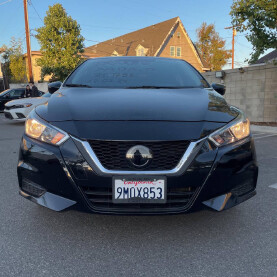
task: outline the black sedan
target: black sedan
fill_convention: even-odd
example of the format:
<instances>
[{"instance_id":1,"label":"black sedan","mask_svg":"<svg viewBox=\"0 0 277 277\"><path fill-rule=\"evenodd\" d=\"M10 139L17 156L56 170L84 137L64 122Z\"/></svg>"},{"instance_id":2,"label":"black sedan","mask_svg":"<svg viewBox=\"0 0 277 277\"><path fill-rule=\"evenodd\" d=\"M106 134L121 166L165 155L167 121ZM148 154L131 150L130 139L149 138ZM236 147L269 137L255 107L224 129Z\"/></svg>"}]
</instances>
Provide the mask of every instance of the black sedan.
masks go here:
<instances>
[{"instance_id":1,"label":"black sedan","mask_svg":"<svg viewBox=\"0 0 277 277\"><path fill-rule=\"evenodd\" d=\"M60 83L49 84L49 92L54 93L47 104L37 107L27 119L21 145L18 166L18 175L20 194L27 199L54 210L59 211L69 208L81 208L95 213L116 214L172 214L188 212L206 206L219 211L229 208L242 202L255 195L258 171L253 140L251 136L249 121L240 110L227 104L223 97L225 90L223 85L215 84L211 86L192 66L183 60L147 57L109 57L87 60L70 75L60 87Z\"/></svg>"},{"instance_id":2,"label":"black sedan","mask_svg":"<svg viewBox=\"0 0 277 277\"><path fill-rule=\"evenodd\" d=\"M0 111L3 111L4 109L5 104L10 101L13 100L19 99L23 97L25 90L24 88L18 88L16 89L8 89L0 93Z\"/></svg>"},{"instance_id":3,"label":"black sedan","mask_svg":"<svg viewBox=\"0 0 277 277\"><path fill-rule=\"evenodd\" d=\"M17 88L13 89L8 89L0 93L0 111L3 111L5 107L5 104L10 101L20 99L24 97L25 89L26 88ZM43 95L43 92L39 91L39 94L40 96Z\"/></svg>"}]
</instances>

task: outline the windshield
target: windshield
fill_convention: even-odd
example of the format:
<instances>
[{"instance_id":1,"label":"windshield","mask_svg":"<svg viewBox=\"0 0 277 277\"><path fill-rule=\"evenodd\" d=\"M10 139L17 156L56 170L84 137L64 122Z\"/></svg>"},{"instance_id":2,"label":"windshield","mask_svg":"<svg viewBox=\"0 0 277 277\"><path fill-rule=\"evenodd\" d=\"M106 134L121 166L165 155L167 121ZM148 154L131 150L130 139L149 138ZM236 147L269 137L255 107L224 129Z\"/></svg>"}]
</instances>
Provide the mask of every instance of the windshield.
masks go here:
<instances>
[{"instance_id":1,"label":"windshield","mask_svg":"<svg viewBox=\"0 0 277 277\"><path fill-rule=\"evenodd\" d=\"M3 96L11 90L12 89L8 89L0 93L0 96Z\"/></svg>"},{"instance_id":2,"label":"windshield","mask_svg":"<svg viewBox=\"0 0 277 277\"><path fill-rule=\"evenodd\" d=\"M116 57L114 58L108 58L92 59L85 62L74 71L65 82L64 86L79 87L110 88L198 88L209 87L209 85L201 75L196 70L183 60L155 58L125 58Z\"/></svg>"}]
</instances>

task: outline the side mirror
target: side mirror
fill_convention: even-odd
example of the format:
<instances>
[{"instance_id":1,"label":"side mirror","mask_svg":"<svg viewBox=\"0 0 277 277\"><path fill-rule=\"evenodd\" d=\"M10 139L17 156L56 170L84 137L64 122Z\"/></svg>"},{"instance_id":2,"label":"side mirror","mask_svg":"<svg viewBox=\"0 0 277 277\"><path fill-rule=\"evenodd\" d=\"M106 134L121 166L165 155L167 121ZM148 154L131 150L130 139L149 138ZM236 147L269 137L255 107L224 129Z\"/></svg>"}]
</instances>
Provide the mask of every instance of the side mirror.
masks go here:
<instances>
[{"instance_id":1,"label":"side mirror","mask_svg":"<svg viewBox=\"0 0 277 277\"><path fill-rule=\"evenodd\" d=\"M60 88L62 84L62 82L58 81L50 83L48 85L48 90L50 94L52 94Z\"/></svg>"},{"instance_id":2,"label":"side mirror","mask_svg":"<svg viewBox=\"0 0 277 277\"><path fill-rule=\"evenodd\" d=\"M223 95L225 94L226 89L225 85L216 83L213 83L212 86L213 89L220 94Z\"/></svg>"}]
</instances>

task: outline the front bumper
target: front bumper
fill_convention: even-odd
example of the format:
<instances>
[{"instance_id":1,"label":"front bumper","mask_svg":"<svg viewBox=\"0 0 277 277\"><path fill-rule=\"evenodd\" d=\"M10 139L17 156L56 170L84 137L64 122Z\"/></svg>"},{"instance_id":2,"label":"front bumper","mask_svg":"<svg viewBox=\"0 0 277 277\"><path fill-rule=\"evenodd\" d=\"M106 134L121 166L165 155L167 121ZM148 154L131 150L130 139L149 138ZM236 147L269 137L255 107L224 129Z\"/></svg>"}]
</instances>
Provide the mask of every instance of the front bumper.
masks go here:
<instances>
[{"instance_id":1,"label":"front bumper","mask_svg":"<svg viewBox=\"0 0 277 277\"><path fill-rule=\"evenodd\" d=\"M217 210L224 210L240 203L251 197L255 194L258 171L256 161L254 144L252 138L248 138L242 141L220 148L214 148L206 139L201 143L201 147L188 163L183 174L166 174L167 180L168 200L166 204L113 204L111 200L113 173L109 174L98 172L89 158L75 141L71 138L58 148L32 139L24 135L21 143L18 167L18 175L20 190L20 194L26 198L51 209L59 211L65 209L78 203L83 209L94 213L117 214L171 214L182 213L199 209L203 204ZM37 194L30 190L26 189L25 182L36 184L41 188L41 193ZM178 191L179 197L175 198Z\"/></svg>"},{"instance_id":2,"label":"front bumper","mask_svg":"<svg viewBox=\"0 0 277 277\"><path fill-rule=\"evenodd\" d=\"M35 196L27 193L22 190L20 190L19 193L21 196L29 200L42 206L46 207L55 211L61 211L67 208L76 204L76 201L71 200L58 195L47 192L46 192L40 196Z\"/></svg>"},{"instance_id":3,"label":"front bumper","mask_svg":"<svg viewBox=\"0 0 277 277\"><path fill-rule=\"evenodd\" d=\"M28 114L26 111L28 110L25 108L19 108L17 109L8 109L10 110L5 109L4 112L5 117L12 120L21 121L25 121Z\"/></svg>"}]
</instances>

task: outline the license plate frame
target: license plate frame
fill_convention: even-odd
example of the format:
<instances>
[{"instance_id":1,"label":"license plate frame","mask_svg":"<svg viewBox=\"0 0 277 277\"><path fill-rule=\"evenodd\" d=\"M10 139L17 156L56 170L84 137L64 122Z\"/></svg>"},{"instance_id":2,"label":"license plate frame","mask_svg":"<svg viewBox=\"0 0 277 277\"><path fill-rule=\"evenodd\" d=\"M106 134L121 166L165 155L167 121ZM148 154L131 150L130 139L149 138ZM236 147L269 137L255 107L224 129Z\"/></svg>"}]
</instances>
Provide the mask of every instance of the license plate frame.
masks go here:
<instances>
[{"instance_id":1,"label":"license plate frame","mask_svg":"<svg viewBox=\"0 0 277 277\"><path fill-rule=\"evenodd\" d=\"M114 204L163 204L167 202L167 178L164 176L143 176L139 175L141 176L114 176L112 180L112 200ZM115 199L115 194L116 180L124 181L152 181L159 180L163 181L163 194L164 198L160 199L155 199L138 197L123 199ZM131 186L129 187L133 187L135 186Z\"/></svg>"}]
</instances>

